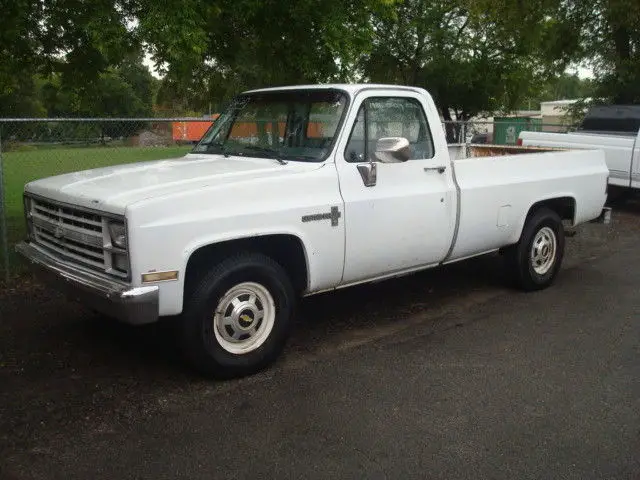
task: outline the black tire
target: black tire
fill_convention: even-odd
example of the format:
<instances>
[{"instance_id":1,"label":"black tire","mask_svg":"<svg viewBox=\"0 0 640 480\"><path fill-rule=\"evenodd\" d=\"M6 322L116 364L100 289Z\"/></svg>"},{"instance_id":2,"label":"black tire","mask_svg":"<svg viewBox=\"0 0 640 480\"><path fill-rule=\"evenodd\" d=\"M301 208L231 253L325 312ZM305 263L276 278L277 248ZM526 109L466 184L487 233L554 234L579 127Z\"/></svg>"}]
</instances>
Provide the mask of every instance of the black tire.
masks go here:
<instances>
[{"instance_id":1,"label":"black tire","mask_svg":"<svg viewBox=\"0 0 640 480\"><path fill-rule=\"evenodd\" d=\"M223 260L204 275L188 298L181 319L181 348L188 362L200 373L216 378L223 379L236 378L256 373L273 363L283 350L292 328L296 299L292 284L283 268L269 257L258 253L243 253ZM220 339L220 327L216 336L214 319L219 302L225 299L226 293L246 282L252 282L265 288L271 296L275 305L275 315L272 328L265 340L255 349L245 353L232 353L223 347L225 341ZM241 319L247 315L238 315Z\"/></svg>"},{"instance_id":2,"label":"black tire","mask_svg":"<svg viewBox=\"0 0 640 480\"><path fill-rule=\"evenodd\" d=\"M508 249L505 253L506 264L514 282L519 289L526 291L533 291L545 289L553 283L561 266L564 255L565 242L564 227L558 214L549 208L541 207L530 214L525 223L519 242ZM548 257L554 257L547 271L542 271L545 264L539 265L534 262L532 251L534 241L542 237L546 238L549 232L549 228L555 236L555 248L553 254ZM548 245L542 239L542 245ZM541 270L536 272L536 265ZM537 253L543 249L536 249Z\"/></svg>"}]
</instances>

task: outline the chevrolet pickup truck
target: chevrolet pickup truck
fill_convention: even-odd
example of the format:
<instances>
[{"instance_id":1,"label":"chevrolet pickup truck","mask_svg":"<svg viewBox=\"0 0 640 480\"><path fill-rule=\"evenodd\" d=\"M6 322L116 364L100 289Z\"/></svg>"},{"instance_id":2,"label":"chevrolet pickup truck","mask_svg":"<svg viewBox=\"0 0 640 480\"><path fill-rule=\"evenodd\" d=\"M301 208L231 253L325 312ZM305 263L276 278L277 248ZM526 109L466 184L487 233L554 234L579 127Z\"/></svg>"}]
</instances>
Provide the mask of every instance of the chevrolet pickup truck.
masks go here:
<instances>
[{"instance_id":1,"label":"chevrolet pickup truck","mask_svg":"<svg viewBox=\"0 0 640 480\"><path fill-rule=\"evenodd\" d=\"M525 146L564 149L594 149L603 150L605 154L605 159L610 172L609 179L610 188L609 199L620 198L634 190L640 188L640 106L606 105L591 108L579 126L578 131L566 133L536 132L525 131L520 133L518 144Z\"/></svg>"},{"instance_id":2,"label":"chevrolet pickup truck","mask_svg":"<svg viewBox=\"0 0 640 480\"><path fill-rule=\"evenodd\" d=\"M283 350L294 319L296 303L302 297L366 282L382 280L492 252L501 252L515 285L528 292L551 286L561 266L565 244L564 225L608 221L610 212L605 207L608 171L603 151L551 151L522 148L448 146L433 99L425 89L390 85L314 85L253 90L239 95L188 155L180 158L89 170L37 180L25 185L24 202L29 235L16 249L59 287L97 311L132 324L145 324L169 316L176 322L184 355L197 370L220 379L251 374L272 364Z\"/></svg>"}]
</instances>

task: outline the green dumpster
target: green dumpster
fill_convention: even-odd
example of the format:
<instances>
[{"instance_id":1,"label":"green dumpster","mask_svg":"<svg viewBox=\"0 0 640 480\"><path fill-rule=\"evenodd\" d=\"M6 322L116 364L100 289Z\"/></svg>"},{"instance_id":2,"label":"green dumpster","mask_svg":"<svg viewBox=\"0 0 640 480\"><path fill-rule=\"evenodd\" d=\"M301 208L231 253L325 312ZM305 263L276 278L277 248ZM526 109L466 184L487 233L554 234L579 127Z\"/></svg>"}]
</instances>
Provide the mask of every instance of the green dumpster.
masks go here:
<instances>
[{"instance_id":1,"label":"green dumpster","mask_svg":"<svg viewBox=\"0 0 640 480\"><path fill-rule=\"evenodd\" d=\"M525 131L541 131L542 123L542 119L527 117L494 117L494 143L502 145L516 145L520 132Z\"/></svg>"}]
</instances>

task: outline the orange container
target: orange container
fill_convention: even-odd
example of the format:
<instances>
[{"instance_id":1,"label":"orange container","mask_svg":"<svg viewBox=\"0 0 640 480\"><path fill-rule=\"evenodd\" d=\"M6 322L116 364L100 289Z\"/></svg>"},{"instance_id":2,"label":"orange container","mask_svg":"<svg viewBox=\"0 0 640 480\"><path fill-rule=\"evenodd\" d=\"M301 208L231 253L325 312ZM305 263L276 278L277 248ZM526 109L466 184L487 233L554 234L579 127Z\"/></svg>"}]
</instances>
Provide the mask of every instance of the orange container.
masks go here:
<instances>
[{"instance_id":1,"label":"orange container","mask_svg":"<svg viewBox=\"0 0 640 480\"><path fill-rule=\"evenodd\" d=\"M182 122L172 122L172 137L174 141L195 142L199 141L213 123L213 121L186 121ZM214 114L213 118L214 120L219 116Z\"/></svg>"},{"instance_id":2,"label":"orange container","mask_svg":"<svg viewBox=\"0 0 640 480\"><path fill-rule=\"evenodd\" d=\"M212 121L192 121L188 122L173 122L172 127L172 136L174 141L192 142L196 142L200 140L207 130L213 123ZM234 126L230 136L241 138L255 136L259 130L256 122L238 122ZM308 124L307 135L310 138L319 138L323 136L323 124L319 122L311 122ZM278 129L281 136L284 134L285 126L285 122L278 122ZM266 132L272 132L272 123L267 123L264 127ZM212 119L217 119L219 115L215 114Z\"/></svg>"}]
</instances>

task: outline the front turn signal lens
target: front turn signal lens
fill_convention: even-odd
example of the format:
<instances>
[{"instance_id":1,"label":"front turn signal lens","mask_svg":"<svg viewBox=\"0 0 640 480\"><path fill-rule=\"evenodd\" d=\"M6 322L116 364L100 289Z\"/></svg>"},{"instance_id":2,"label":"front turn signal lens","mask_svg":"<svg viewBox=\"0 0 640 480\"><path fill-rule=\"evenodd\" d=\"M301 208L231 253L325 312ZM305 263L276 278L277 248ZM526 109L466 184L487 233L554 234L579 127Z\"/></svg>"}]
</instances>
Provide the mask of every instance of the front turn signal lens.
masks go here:
<instances>
[{"instance_id":1,"label":"front turn signal lens","mask_svg":"<svg viewBox=\"0 0 640 480\"><path fill-rule=\"evenodd\" d=\"M164 281L170 281L178 279L178 271L167 271L163 272L154 272L150 273L142 274L142 283L148 283Z\"/></svg>"}]
</instances>

